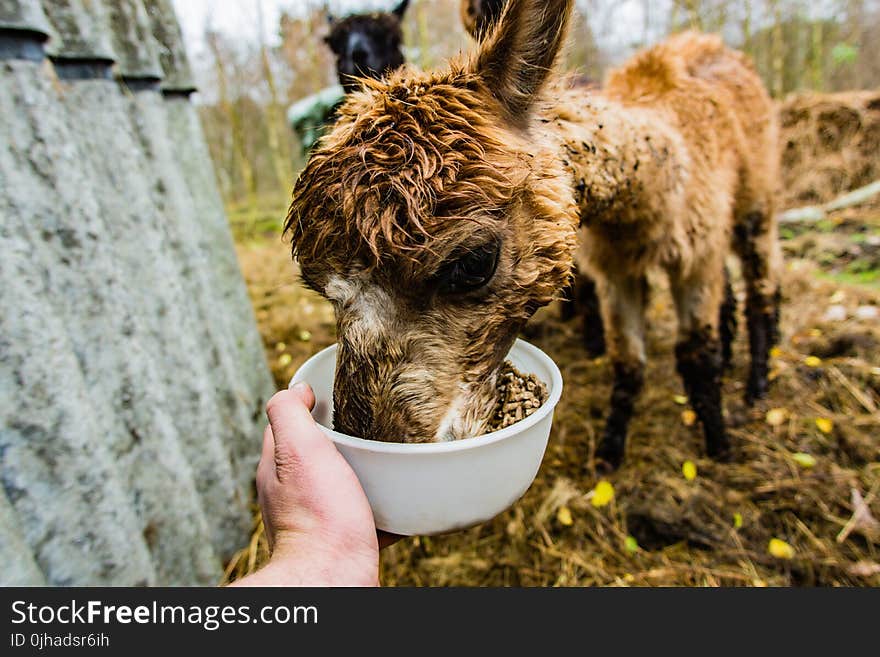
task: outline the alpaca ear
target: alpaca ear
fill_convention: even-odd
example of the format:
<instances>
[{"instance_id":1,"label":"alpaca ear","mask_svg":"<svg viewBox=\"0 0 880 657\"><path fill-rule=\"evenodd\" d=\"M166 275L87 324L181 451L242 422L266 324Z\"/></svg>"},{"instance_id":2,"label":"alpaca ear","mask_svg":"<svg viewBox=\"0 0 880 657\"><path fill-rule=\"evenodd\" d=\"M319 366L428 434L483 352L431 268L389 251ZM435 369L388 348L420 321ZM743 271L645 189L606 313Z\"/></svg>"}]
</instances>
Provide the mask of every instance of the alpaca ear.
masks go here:
<instances>
[{"instance_id":1,"label":"alpaca ear","mask_svg":"<svg viewBox=\"0 0 880 657\"><path fill-rule=\"evenodd\" d=\"M506 112L507 118L518 124L524 124L552 70L564 42L574 0L510 0L496 28L481 45L476 60L476 69Z\"/></svg>"},{"instance_id":2,"label":"alpaca ear","mask_svg":"<svg viewBox=\"0 0 880 657\"><path fill-rule=\"evenodd\" d=\"M401 20L402 20L409 6L410 0L401 0L400 4L391 12Z\"/></svg>"}]
</instances>

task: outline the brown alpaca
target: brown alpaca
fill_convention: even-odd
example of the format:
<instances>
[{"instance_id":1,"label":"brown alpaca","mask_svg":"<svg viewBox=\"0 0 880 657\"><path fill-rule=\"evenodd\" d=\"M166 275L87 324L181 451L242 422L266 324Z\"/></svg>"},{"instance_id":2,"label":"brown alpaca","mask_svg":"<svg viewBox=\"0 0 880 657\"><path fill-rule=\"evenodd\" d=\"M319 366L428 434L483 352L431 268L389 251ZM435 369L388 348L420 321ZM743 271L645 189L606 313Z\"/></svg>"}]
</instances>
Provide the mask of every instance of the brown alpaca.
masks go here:
<instances>
[{"instance_id":1,"label":"brown alpaca","mask_svg":"<svg viewBox=\"0 0 880 657\"><path fill-rule=\"evenodd\" d=\"M722 418L720 379L725 358L729 358L735 307L723 263L732 242L742 261L748 292L747 312L752 362L746 396L750 402L767 394L767 355L777 334L780 256L773 200L778 182L778 130L772 104L756 73L743 55L725 48L718 37L685 32L641 54L610 75L602 95L586 107L575 107L569 95L557 120L563 131L569 166L576 178L583 231L578 261L597 280L614 372L611 412L597 456L615 468L623 457L626 433L635 399L642 388L644 365L644 326L648 269L659 266L668 274L678 316L677 368L703 427L709 454L722 459L730 450ZM579 155L589 149L593 157Z\"/></svg>"},{"instance_id":2,"label":"brown alpaca","mask_svg":"<svg viewBox=\"0 0 880 657\"><path fill-rule=\"evenodd\" d=\"M337 313L339 348L335 388L335 425L341 431L371 439L413 441L455 440L484 433L492 406L497 371L520 329L537 308L550 302L568 282L575 255L598 283L615 377L612 410L599 456L613 467L621 460L627 427L642 380L646 272L659 266L669 273L679 317L678 367L705 430L709 453L723 457L729 450L721 416L719 316L724 287L723 261L735 226L748 285L753 362L749 390L758 397L766 387L767 340L773 325L779 258L771 200L776 178L775 124L769 100L752 68L713 37L685 34L642 54L612 76L602 97L569 87L552 74L572 7L572 0L511 0L499 24L474 55L433 74L404 69L351 95L333 132L321 142L295 186L287 225L305 282L333 302Z\"/></svg>"}]
</instances>

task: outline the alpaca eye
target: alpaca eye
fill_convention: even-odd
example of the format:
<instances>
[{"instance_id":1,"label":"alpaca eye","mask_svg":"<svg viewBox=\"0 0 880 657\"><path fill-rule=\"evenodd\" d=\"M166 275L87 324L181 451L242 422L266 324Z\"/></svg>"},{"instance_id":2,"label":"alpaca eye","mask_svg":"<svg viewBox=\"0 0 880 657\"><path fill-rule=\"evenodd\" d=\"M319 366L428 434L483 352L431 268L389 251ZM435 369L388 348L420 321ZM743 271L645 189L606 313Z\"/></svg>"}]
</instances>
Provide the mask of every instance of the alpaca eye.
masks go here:
<instances>
[{"instance_id":1,"label":"alpaca eye","mask_svg":"<svg viewBox=\"0 0 880 657\"><path fill-rule=\"evenodd\" d=\"M459 256L454 260L444 265L438 274L439 288L440 292L447 294L465 293L474 291L483 287L491 280L496 271L499 259L500 245L496 240Z\"/></svg>"}]
</instances>

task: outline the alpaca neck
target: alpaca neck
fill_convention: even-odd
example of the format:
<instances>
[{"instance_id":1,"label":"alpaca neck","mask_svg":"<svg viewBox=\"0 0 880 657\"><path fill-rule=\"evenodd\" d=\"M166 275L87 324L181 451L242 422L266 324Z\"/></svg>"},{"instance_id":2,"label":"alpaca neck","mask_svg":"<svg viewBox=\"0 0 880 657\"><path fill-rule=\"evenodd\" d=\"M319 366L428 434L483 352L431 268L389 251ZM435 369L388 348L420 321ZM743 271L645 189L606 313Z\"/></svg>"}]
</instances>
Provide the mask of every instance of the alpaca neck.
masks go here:
<instances>
[{"instance_id":1,"label":"alpaca neck","mask_svg":"<svg viewBox=\"0 0 880 657\"><path fill-rule=\"evenodd\" d=\"M685 178L687 174L686 150L678 133L658 110L623 105L597 95L584 96L581 92L574 98L566 98L554 121L549 124L557 129L563 161L572 175L574 197L581 213L582 225L616 224L647 221L654 217L670 216L682 203Z\"/></svg>"}]
</instances>

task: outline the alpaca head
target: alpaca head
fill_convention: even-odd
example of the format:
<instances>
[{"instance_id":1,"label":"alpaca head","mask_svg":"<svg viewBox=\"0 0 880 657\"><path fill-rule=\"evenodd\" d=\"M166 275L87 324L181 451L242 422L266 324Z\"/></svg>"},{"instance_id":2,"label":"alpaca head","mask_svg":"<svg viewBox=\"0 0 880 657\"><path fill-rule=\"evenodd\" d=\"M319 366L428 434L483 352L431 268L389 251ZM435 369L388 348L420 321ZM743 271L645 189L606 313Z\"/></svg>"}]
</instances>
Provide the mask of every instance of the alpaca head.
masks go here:
<instances>
[{"instance_id":1,"label":"alpaca head","mask_svg":"<svg viewBox=\"0 0 880 657\"><path fill-rule=\"evenodd\" d=\"M363 90L350 95L332 132L318 146L296 184L287 224L304 282L330 300L335 306L339 347L334 392L336 429L363 438L410 442L452 440L484 433L494 403L496 375L518 332L537 308L550 302L569 279L578 221L571 186L553 139L547 136L536 110L564 37L572 0L513 0L504 24L473 57L434 74L402 69L385 81L367 81Z\"/></svg>"},{"instance_id":2,"label":"alpaca head","mask_svg":"<svg viewBox=\"0 0 880 657\"><path fill-rule=\"evenodd\" d=\"M499 19L508 0L461 0L461 15L465 28L472 37L479 39L486 35L488 31Z\"/></svg>"},{"instance_id":3,"label":"alpaca head","mask_svg":"<svg viewBox=\"0 0 880 657\"><path fill-rule=\"evenodd\" d=\"M409 0L403 0L392 12L356 15L340 20L328 17L332 30L325 40L335 55L338 77L347 94L356 89L362 84L360 78L380 78L385 74L402 66L405 60L401 50L403 39L401 22L409 4Z\"/></svg>"}]
</instances>

